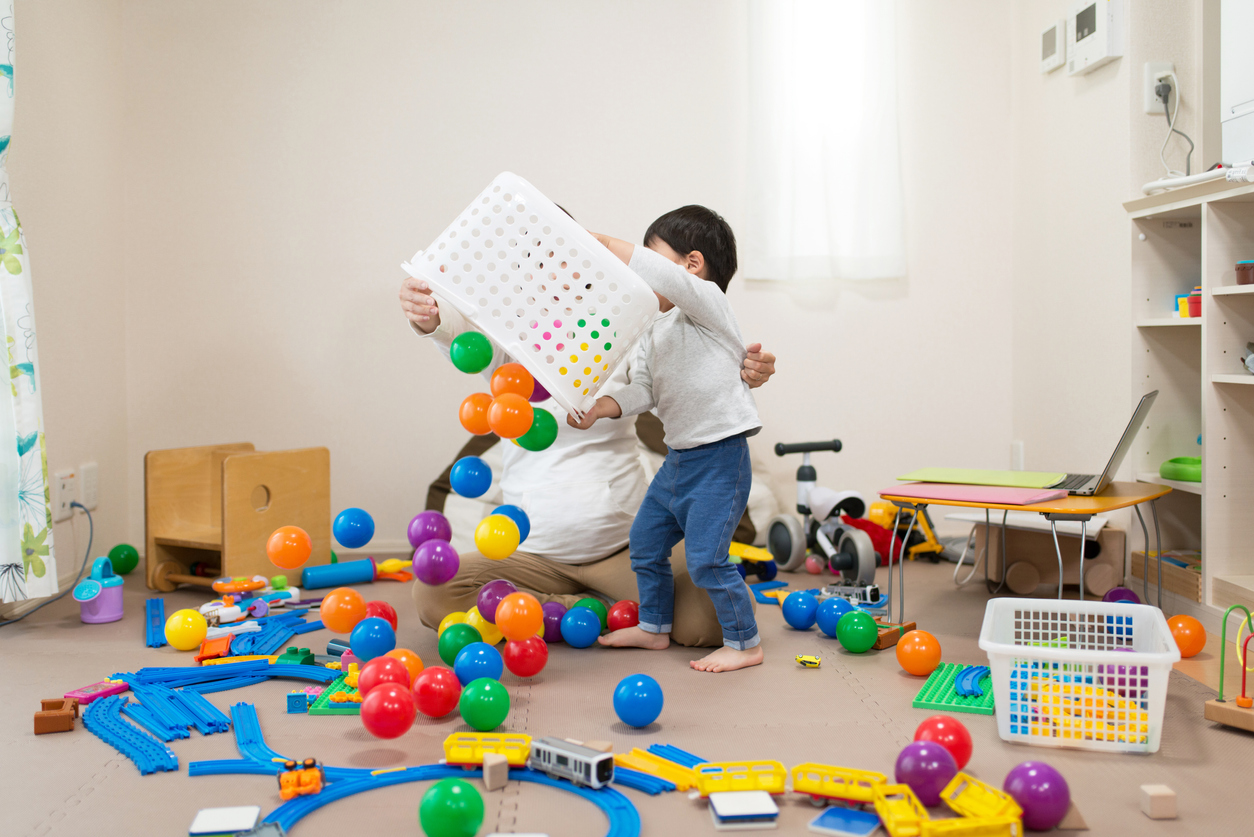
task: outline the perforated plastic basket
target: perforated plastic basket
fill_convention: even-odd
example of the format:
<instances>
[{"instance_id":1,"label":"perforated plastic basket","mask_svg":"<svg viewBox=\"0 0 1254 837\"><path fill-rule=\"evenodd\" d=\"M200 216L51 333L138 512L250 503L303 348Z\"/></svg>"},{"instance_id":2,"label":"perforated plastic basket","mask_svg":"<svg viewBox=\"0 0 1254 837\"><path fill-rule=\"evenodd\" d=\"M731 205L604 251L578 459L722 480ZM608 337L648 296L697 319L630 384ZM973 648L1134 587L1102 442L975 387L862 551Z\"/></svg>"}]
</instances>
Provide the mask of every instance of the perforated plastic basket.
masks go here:
<instances>
[{"instance_id":1,"label":"perforated plastic basket","mask_svg":"<svg viewBox=\"0 0 1254 837\"><path fill-rule=\"evenodd\" d=\"M988 601L979 644L988 656L992 676L998 732L1004 740L1038 745L1121 752L1155 752L1159 749L1169 672L1181 656L1161 611L1149 605L1044 599L999 598Z\"/></svg>"},{"instance_id":2,"label":"perforated plastic basket","mask_svg":"<svg viewBox=\"0 0 1254 837\"><path fill-rule=\"evenodd\" d=\"M412 276L428 280L443 302L449 303L531 372L565 410L581 415L593 405L597 393L652 321L658 310L656 297L645 282L531 184L516 175L504 171L432 243L402 267Z\"/></svg>"}]
</instances>

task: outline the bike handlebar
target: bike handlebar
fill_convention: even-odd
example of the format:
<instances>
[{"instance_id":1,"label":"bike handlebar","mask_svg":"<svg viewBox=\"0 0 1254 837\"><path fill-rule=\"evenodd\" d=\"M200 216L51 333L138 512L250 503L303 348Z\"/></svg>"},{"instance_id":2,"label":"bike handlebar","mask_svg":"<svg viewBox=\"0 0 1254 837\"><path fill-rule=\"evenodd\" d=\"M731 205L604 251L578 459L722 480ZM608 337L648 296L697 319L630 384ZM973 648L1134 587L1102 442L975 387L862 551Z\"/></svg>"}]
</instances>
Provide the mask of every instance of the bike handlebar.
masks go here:
<instances>
[{"instance_id":1,"label":"bike handlebar","mask_svg":"<svg viewBox=\"0 0 1254 837\"><path fill-rule=\"evenodd\" d=\"M793 453L805 453L823 451L841 452L842 443L838 438L829 441L794 443L790 444L778 443L774 447L774 451L777 456L782 456Z\"/></svg>"}]
</instances>

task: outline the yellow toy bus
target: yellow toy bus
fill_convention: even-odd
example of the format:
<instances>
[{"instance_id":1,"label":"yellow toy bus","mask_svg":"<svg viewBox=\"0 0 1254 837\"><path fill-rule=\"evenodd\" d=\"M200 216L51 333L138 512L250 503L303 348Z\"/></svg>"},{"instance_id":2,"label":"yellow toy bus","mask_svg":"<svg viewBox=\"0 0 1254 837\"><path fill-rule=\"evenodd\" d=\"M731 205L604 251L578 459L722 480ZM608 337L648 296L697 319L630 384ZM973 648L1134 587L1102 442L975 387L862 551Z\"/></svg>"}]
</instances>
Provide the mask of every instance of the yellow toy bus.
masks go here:
<instances>
[{"instance_id":1,"label":"yellow toy bus","mask_svg":"<svg viewBox=\"0 0 1254 837\"><path fill-rule=\"evenodd\" d=\"M510 767L522 767L526 765L531 747L531 737L525 734L503 733L460 732L449 735L444 742L445 762L450 765L465 766L477 766L482 764L485 753L497 753L505 757Z\"/></svg>"},{"instance_id":2,"label":"yellow toy bus","mask_svg":"<svg viewBox=\"0 0 1254 837\"><path fill-rule=\"evenodd\" d=\"M804 763L791 768L792 788L794 792L810 795L813 801L821 804L823 800L830 799L859 804L872 804L874 786L887 784L887 777L882 773L814 763Z\"/></svg>"},{"instance_id":3,"label":"yellow toy bus","mask_svg":"<svg viewBox=\"0 0 1254 837\"><path fill-rule=\"evenodd\" d=\"M890 837L921 837L923 824L929 820L930 816L910 787L905 784L884 784L873 787L873 801L874 807Z\"/></svg>"},{"instance_id":4,"label":"yellow toy bus","mask_svg":"<svg viewBox=\"0 0 1254 837\"><path fill-rule=\"evenodd\" d=\"M714 792L763 790L771 794L784 794L787 775L785 767L779 761L756 761L703 763L694 768L697 790L703 798Z\"/></svg>"}]
</instances>

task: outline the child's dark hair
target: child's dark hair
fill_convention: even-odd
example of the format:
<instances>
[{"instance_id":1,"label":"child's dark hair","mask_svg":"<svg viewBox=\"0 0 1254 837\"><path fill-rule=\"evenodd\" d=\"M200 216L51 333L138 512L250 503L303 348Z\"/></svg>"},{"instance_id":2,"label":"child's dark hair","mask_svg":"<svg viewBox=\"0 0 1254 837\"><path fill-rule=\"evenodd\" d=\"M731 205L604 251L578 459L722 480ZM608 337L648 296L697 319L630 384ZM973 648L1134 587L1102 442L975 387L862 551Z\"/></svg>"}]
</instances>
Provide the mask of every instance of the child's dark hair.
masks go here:
<instances>
[{"instance_id":1,"label":"child's dark hair","mask_svg":"<svg viewBox=\"0 0 1254 837\"><path fill-rule=\"evenodd\" d=\"M729 224L717 213L701 205L688 205L662 215L651 224L645 234L643 241L646 246L655 239L664 242L682 256L694 251L702 252L708 271L708 279L725 292L738 267L735 236Z\"/></svg>"}]
</instances>

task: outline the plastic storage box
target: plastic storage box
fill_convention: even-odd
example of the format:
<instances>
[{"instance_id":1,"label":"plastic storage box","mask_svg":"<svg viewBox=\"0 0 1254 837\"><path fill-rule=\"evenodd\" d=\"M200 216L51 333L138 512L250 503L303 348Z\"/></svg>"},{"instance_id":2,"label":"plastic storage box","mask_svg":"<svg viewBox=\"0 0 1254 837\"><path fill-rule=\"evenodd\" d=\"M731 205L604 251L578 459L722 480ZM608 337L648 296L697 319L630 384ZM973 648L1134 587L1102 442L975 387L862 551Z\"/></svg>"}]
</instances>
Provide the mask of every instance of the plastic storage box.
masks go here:
<instances>
[{"instance_id":1,"label":"plastic storage box","mask_svg":"<svg viewBox=\"0 0 1254 837\"><path fill-rule=\"evenodd\" d=\"M1046 746L1121 752L1155 752L1159 749L1169 672L1180 655L1161 610L1148 605L1045 599L996 598L988 602L978 645L988 654L992 678L998 731L1003 740Z\"/></svg>"}]
</instances>

